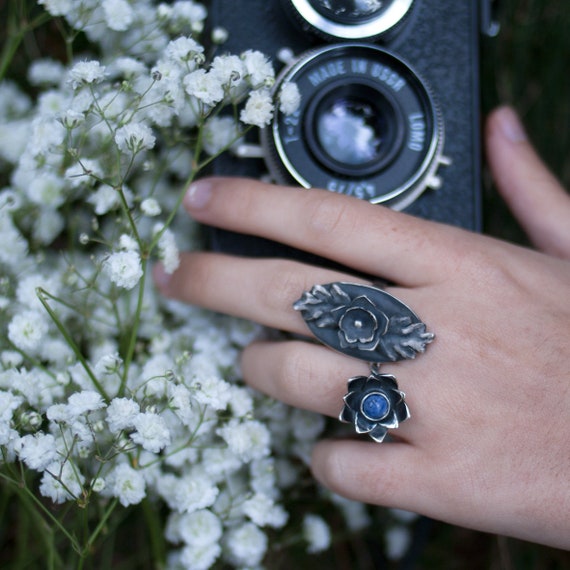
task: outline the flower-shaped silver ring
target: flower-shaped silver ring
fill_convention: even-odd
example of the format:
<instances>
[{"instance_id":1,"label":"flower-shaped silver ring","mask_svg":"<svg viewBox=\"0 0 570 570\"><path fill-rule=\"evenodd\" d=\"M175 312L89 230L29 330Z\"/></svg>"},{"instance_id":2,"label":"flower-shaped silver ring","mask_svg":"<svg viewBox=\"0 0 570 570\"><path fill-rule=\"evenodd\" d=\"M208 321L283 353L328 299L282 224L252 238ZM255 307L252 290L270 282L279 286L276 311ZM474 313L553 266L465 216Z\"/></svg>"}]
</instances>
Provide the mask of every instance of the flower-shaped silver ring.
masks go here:
<instances>
[{"instance_id":1,"label":"flower-shaped silver ring","mask_svg":"<svg viewBox=\"0 0 570 570\"><path fill-rule=\"evenodd\" d=\"M377 442L383 441L388 429L396 427L411 416L394 376L379 373L379 367L381 363L415 358L417 354L424 352L428 344L434 340L434 333L426 331L426 326L413 311L398 299L381 289L367 285L336 282L325 285L316 285L308 291L293 305L301 314L315 337L328 346L340 352L371 363L371 373L369 377L361 376L350 379L348 390L340 416L341 421L353 423L357 433L367 433Z\"/></svg>"},{"instance_id":2,"label":"flower-shaped silver ring","mask_svg":"<svg viewBox=\"0 0 570 570\"><path fill-rule=\"evenodd\" d=\"M340 421L353 424L357 433L366 433L377 442L383 442L389 428L397 428L399 424L410 417L409 409L405 401L405 394L399 390L395 377L391 375L372 372L369 376L357 376L348 380L348 391L344 398L344 406L339 416Z\"/></svg>"}]
</instances>

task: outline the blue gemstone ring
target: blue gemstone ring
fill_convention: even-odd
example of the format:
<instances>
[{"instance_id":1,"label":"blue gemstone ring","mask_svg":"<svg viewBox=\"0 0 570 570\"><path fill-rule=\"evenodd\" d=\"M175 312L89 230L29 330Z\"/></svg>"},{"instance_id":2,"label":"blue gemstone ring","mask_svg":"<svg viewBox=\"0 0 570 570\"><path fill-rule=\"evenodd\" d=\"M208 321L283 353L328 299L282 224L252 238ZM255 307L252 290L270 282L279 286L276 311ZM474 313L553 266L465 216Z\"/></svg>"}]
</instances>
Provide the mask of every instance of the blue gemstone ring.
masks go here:
<instances>
[{"instance_id":1,"label":"blue gemstone ring","mask_svg":"<svg viewBox=\"0 0 570 570\"><path fill-rule=\"evenodd\" d=\"M389 429L394 429L411 416L405 400L405 394L399 390L395 377L388 374L382 374L373 371L369 376L357 376L348 380L348 391L344 398L344 406L339 417L340 421L353 424L357 433L366 433L377 442L382 442L386 436Z\"/></svg>"},{"instance_id":2,"label":"blue gemstone ring","mask_svg":"<svg viewBox=\"0 0 570 570\"><path fill-rule=\"evenodd\" d=\"M294 309L300 312L308 327L317 339L327 346L344 354L371 363L371 372L369 376L358 376L348 380L348 392L344 397L344 406L339 417L341 421L353 424L357 433L366 433L375 441L382 442L390 429L396 428L411 416L403 392L399 390L394 376L378 372L381 363L412 359L424 352L435 336L411 309L398 299L378 287L353 283L335 282L323 285L315 285L293 304Z\"/></svg>"}]
</instances>

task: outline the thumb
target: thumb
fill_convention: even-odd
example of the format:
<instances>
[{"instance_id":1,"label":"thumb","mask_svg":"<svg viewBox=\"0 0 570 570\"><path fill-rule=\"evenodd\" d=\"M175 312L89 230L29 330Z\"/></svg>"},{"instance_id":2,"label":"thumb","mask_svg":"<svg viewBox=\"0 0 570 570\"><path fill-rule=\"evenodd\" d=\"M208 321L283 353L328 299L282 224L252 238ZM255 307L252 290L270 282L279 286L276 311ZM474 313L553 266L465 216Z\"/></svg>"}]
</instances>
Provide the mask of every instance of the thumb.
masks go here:
<instances>
[{"instance_id":1,"label":"thumb","mask_svg":"<svg viewBox=\"0 0 570 570\"><path fill-rule=\"evenodd\" d=\"M531 240L538 249L555 256L570 259L570 196L544 164L528 140L522 124L514 111L508 107L499 107L487 119L486 138L487 160L500 193Z\"/></svg>"}]
</instances>

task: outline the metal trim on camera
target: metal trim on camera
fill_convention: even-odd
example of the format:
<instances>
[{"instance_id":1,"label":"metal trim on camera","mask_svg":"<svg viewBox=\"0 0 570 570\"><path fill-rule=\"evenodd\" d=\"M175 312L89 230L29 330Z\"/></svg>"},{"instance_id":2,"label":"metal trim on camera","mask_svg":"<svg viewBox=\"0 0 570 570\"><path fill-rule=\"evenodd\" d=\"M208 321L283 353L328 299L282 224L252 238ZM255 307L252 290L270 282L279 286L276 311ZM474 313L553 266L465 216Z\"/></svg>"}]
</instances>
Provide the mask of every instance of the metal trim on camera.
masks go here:
<instances>
[{"instance_id":1,"label":"metal trim on camera","mask_svg":"<svg viewBox=\"0 0 570 570\"><path fill-rule=\"evenodd\" d=\"M393 0L389 1L371 0L309 0L286 0L287 5L292 7L296 13L309 28L318 35L339 40L371 40L377 38L400 23L407 14L414 0Z\"/></svg>"},{"instance_id":2,"label":"metal trim on camera","mask_svg":"<svg viewBox=\"0 0 570 570\"><path fill-rule=\"evenodd\" d=\"M372 44L355 42L325 46L305 53L283 70L276 82L276 89L288 82L296 82L302 94L301 108L291 116L277 115L270 128L264 129L261 139L267 164L276 181L284 184L295 183L305 187L321 187L336 192L351 195L400 210L412 204L427 187L437 188L440 182L435 173L440 165L448 160L442 156L444 129L440 111L429 87L407 63L391 52Z\"/></svg>"}]
</instances>

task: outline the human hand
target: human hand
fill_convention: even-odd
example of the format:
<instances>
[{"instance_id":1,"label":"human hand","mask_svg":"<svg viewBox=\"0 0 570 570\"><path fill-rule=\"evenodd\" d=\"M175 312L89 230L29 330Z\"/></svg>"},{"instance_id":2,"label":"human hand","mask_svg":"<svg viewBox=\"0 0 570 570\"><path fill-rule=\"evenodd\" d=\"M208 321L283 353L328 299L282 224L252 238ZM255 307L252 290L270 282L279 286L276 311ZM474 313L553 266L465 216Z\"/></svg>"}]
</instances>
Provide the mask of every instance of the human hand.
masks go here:
<instances>
[{"instance_id":1,"label":"human hand","mask_svg":"<svg viewBox=\"0 0 570 570\"><path fill-rule=\"evenodd\" d=\"M358 273L372 274L396 284L386 289L412 308L438 337L419 360L383 365L382 372L395 373L413 416L392 433L396 440L381 444L361 439L322 441L314 449L311 466L316 478L335 492L359 501L411 510L449 523L570 549L570 303L570 198L534 153L511 109L499 109L488 120L486 139L489 163L503 196L541 253L325 191L278 187L241 179L210 179L191 186L185 204L192 217L204 223L277 240L336 261ZM154 273L158 286L165 295L295 333L308 334L305 323L291 304L314 284L341 281L363 282L361 277L287 260L254 260L204 252L184 254L179 270L169 278L158 265ZM339 415L348 377L368 373L368 365L309 342L256 342L244 351L242 365L245 379L250 385L287 403L335 417Z\"/></svg>"}]
</instances>

